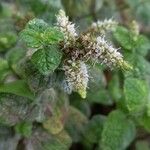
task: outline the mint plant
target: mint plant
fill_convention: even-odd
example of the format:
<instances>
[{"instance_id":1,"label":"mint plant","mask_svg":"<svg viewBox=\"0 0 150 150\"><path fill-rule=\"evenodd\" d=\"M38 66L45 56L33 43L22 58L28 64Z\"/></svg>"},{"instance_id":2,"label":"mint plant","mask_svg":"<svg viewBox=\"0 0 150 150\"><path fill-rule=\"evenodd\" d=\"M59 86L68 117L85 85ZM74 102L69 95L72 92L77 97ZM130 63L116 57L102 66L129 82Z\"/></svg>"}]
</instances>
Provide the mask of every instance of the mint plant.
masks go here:
<instances>
[{"instance_id":1,"label":"mint plant","mask_svg":"<svg viewBox=\"0 0 150 150\"><path fill-rule=\"evenodd\" d=\"M26 42L29 47L34 48L28 52L31 56L31 61L40 72L44 75L51 73L57 68L60 70L64 71L65 78L62 82L63 86L68 92L75 91L79 93L81 97L86 98L86 89L88 85L89 77L88 71L86 63L90 61L95 64L95 63L99 63L104 64L111 68L112 67L117 67L123 69L130 69L131 67L123 60L123 56L111 44L106 41L104 37L104 33L116 27L117 23L111 20L106 20L103 22L98 21L97 23L93 23L91 27L89 28L87 32L78 34L75 28L75 24L71 23L63 10L60 10L57 16L57 21L56 26L52 27L48 27L46 23L41 20L37 20L35 19L29 22L26 27L21 34L22 39ZM96 34L101 34L97 38Z\"/></svg>"},{"instance_id":2,"label":"mint plant","mask_svg":"<svg viewBox=\"0 0 150 150\"><path fill-rule=\"evenodd\" d=\"M127 0L123 0L122 3L125 7L120 6L119 0L114 0L110 2L106 0L100 1L87 0L85 6L85 1L79 1L56 0L52 1L34 0L21 0L10 3L4 2L0 2L0 104L0 150L74 150L78 149L89 150L145 150L150 149L149 141L150 123L150 97L149 93L150 87L150 74L149 51L150 47L149 34L148 29L142 27L149 21L143 22L138 20L143 15L147 15L141 10L143 7L148 10L148 5L142 4L138 1L131 2ZM136 4L141 4L139 9Z\"/></svg>"}]
</instances>

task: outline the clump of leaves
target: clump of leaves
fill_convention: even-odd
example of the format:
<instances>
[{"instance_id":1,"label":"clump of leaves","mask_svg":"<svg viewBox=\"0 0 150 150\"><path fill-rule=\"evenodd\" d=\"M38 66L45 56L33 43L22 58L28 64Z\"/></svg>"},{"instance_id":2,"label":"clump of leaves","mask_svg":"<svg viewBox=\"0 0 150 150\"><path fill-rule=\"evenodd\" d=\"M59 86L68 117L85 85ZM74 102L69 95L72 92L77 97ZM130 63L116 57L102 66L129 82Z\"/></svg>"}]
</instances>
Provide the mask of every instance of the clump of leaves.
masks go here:
<instances>
[{"instance_id":1,"label":"clump of leaves","mask_svg":"<svg viewBox=\"0 0 150 150\"><path fill-rule=\"evenodd\" d=\"M68 150L71 146L81 145L83 149L88 150L96 149L109 150L124 150L134 143L137 150L142 148L149 149L148 141L139 140L137 136L150 132L150 122L149 84L150 66L149 62L146 58L150 49L149 39L145 36L140 34L138 25L134 20L128 28L120 25L115 21L111 19L106 19L102 21L93 22L86 30L79 32L76 29L76 25L70 21L62 9L56 15L55 24L48 24L42 19L34 19L29 21L19 35L19 43L16 44L16 33L17 31L0 35L0 42L2 49L0 48L0 138L0 149L10 149L14 150L23 148L27 150ZM45 5L46 1L37 0L36 7L33 11L39 15L48 9L49 5ZM72 8L74 3L69 2L69 4ZM39 5L42 5L38 13ZM29 10L35 5L31 5ZM85 101L81 100L85 97ZM114 48L117 46L121 48Z\"/></svg>"}]
</instances>

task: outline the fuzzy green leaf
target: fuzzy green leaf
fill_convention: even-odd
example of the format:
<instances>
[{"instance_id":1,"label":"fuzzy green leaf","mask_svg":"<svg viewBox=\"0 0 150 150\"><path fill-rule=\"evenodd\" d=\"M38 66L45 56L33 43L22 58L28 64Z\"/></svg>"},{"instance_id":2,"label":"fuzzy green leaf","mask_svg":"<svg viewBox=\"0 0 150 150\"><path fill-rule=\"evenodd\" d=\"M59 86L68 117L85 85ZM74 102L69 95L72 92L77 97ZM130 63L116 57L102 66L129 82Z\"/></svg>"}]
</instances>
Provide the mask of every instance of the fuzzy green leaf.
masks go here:
<instances>
[{"instance_id":1,"label":"fuzzy green leaf","mask_svg":"<svg viewBox=\"0 0 150 150\"><path fill-rule=\"evenodd\" d=\"M69 110L69 117L67 123L66 121L66 126L65 128L66 130L72 138L73 141L75 142L79 142L81 139L81 133L83 132L84 128L87 123L87 118L84 114L74 107L70 107Z\"/></svg>"},{"instance_id":2,"label":"fuzzy green leaf","mask_svg":"<svg viewBox=\"0 0 150 150\"><path fill-rule=\"evenodd\" d=\"M15 33L11 32L7 32L5 33L0 33L0 52L4 52L5 50L11 48L14 44L15 46L16 40L17 42L17 37Z\"/></svg>"},{"instance_id":3,"label":"fuzzy green leaf","mask_svg":"<svg viewBox=\"0 0 150 150\"><path fill-rule=\"evenodd\" d=\"M150 116L147 115L149 114L144 113L143 115L137 118L137 120L140 126L142 126L146 131L150 133Z\"/></svg>"},{"instance_id":4,"label":"fuzzy green leaf","mask_svg":"<svg viewBox=\"0 0 150 150\"><path fill-rule=\"evenodd\" d=\"M102 132L104 123L106 118L104 116L100 115L95 115L89 122L85 127L83 135L84 137L85 144L91 144L98 143L101 138L101 134Z\"/></svg>"},{"instance_id":5,"label":"fuzzy green leaf","mask_svg":"<svg viewBox=\"0 0 150 150\"><path fill-rule=\"evenodd\" d=\"M48 24L41 19L36 19L36 18L28 22L28 25L27 23L26 28L39 32L43 32L48 28Z\"/></svg>"},{"instance_id":6,"label":"fuzzy green leaf","mask_svg":"<svg viewBox=\"0 0 150 150\"><path fill-rule=\"evenodd\" d=\"M20 96L27 97L25 98L33 99L34 97L33 93L31 92L28 86L25 81L21 80L17 80L19 81L9 82L11 83L6 83L2 85L0 85L0 93L9 93L14 94Z\"/></svg>"},{"instance_id":7,"label":"fuzzy green leaf","mask_svg":"<svg viewBox=\"0 0 150 150\"><path fill-rule=\"evenodd\" d=\"M72 142L70 136L64 131L63 131L55 136L54 136L51 134L50 134L43 129L41 128L35 128L33 132L31 137L25 139L26 147L29 147L34 150L68 150Z\"/></svg>"},{"instance_id":8,"label":"fuzzy green leaf","mask_svg":"<svg viewBox=\"0 0 150 150\"><path fill-rule=\"evenodd\" d=\"M145 36L143 35L139 35L137 40L136 43L136 51L141 55L145 56L150 48L150 43L149 39Z\"/></svg>"},{"instance_id":9,"label":"fuzzy green leaf","mask_svg":"<svg viewBox=\"0 0 150 150\"><path fill-rule=\"evenodd\" d=\"M127 78L125 81L124 87L125 101L127 107L130 112L137 113L143 111L144 107L145 108L147 101L149 91L148 88L147 84L142 80L141 80L134 78Z\"/></svg>"},{"instance_id":10,"label":"fuzzy green leaf","mask_svg":"<svg viewBox=\"0 0 150 150\"><path fill-rule=\"evenodd\" d=\"M28 47L38 48L39 47L42 45L42 40L44 31L48 28L48 24L42 20L40 19L34 19L30 21L29 21L26 26L26 27L20 34L21 39L26 43Z\"/></svg>"},{"instance_id":11,"label":"fuzzy green leaf","mask_svg":"<svg viewBox=\"0 0 150 150\"><path fill-rule=\"evenodd\" d=\"M107 150L122 150L126 149L129 144L131 143L135 136L135 127L132 121L127 119L125 115L121 111L117 110L112 112L111 112L106 120L106 122L104 124L104 128L102 132L102 138L101 143L102 149Z\"/></svg>"},{"instance_id":12,"label":"fuzzy green leaf","mask_svg":"<svg viewBox=\"0 0 150 150\"><path fill-rule=\"evenodd\" d=\"M6 125L11 126L22 121L27 121L31 122L35 120L36 120L37 117L39 117L39 115L41 112L41 111L40 107L32 102L32 101L25 97L14 95L15 94L0 93L0 123Z\"/></svg>"},{"instance_id":13,"label":"fuzzy green leaf","mask_svg":"<svg viewBox=\"0 0 150 150\"><path fill-rule=\"evenodd\" d=\"M114 37L120 45L124 48L128 50L132 50L133 46L134 46L134 42L132 36L129 31L125 28L121 26L119 26L115 31L113 35L114 35Z\"/></svg>"},{"instance_id":14,"label":"fuzzy green leaf","mask_svg":"<svg viewBox=\"0 0 150 150\"><path fill-rule=\"evenodd\" d=\"M63 116L62 115L62 111L61 113L60 109L56 109L53 113L53 115L47 119L47 120L43 122L43 126L46 130L47 128L47 131L55 135L56 134L60 133L63 129L64 125L61 119Z\"/></svg>"},{"instance_id":15,"label":"fuzzy green leaf","mask_svg":"<svg viewBox=\"0 0 150 150\"><path fill-rule=\"evenodd\" d=\"M46 23L42 20L38 19L34 19L30 21L29 22L26 27L21 33L20 35L22 40L26 43L28 47L36 48L40 48L38 47L49 44L53 44L57 43L62 40L63 40L63 36L62 32L61 32L57 29L53 27L51 27Z\"/></svg>"},{"instance_id":16,"label":"fuzzy green leaf","mask_svg":"<svg viewBox=\"0 0 150 150\"><path fill-rule=\"evenodd\" d=\"M55 137L50 141L48 142L44 145L43 146L44 150L68 150L72 142L71 138L66 131L63 130L63 131L56 135L56 137Z\"/></svg>"},{"instance_id":17,"label":"fuzzy green leaf","mask_svg":"<svg viewBox=\"0 0 150 150\"><path fill-rule=\"evenodd\" d=\"M50 46L44 49L40 49L35 52L32 56L31 60L32 62L35 66L42 74L47 75L55 70L59 65L61 61L62 54L58 51L58 47L55 45L50 45Z\"/></svg>"},{"instance_id":18,"label":"fuzzy green leaf","mask_svg":"<svg viewBox=\"0 0 150 150\"><path fill-rule=\"evenodd\" d=\"M62 32L61 32L56 28L48 27L50 28L46 28L48 29L44 32L43 38L44 37L43 39L45 43L49 44L53 44L58 43L58 42L63 40L63 36Z\"/></svg>"},{"instance_id":19,"label":"fuzzy green leaf","mask_svg":"<svg viewBox=\"0 0 150 150\"><path fill-rule=\"evenodd\" d=\"M38 32L32 29L26 28L28 29L24 29L21 33L20 36L22 40L26 43L28 47L35 48L37 48L41 46L42 44L42 34L39 33L41 32Z\"/></svg>"},{"instance_id":20,"label":"fuzzy green leaf","mask_svg":"<svg viewBox=\"0 0 150 150\"><path fill-rule=\"evenodd\" d=\"M121 97L121 91L120 87L119 78L117 75L114 75L109 83L108 87L109 93L110 93L112 98L113 98L113 100L117 102L117 100L118 102Z\"/></svg>"}]
</instances>

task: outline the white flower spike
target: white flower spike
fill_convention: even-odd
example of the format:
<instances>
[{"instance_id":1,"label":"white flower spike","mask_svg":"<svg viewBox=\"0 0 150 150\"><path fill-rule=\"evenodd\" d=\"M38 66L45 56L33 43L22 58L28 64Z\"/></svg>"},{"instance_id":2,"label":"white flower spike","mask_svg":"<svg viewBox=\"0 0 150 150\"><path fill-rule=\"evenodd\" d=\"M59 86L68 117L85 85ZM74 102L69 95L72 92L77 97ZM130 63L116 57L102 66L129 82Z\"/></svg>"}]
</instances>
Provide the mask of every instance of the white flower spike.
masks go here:
<instances>
[{"instance_id":1,"label":"white flower spike","mask_svg":"<svg viewBox=\"0 0 150 150\"><path fill-rule=\"evenodd\" d=\"M108 31L110 31L114 29L117 25L118 23L115 21L111 19L106 19L103 21L98 21L93 23L91 27L92 29L93 30L102 34L104 34Z\"/></svg>"},{"instance_id":2,"label":"white flower spike","mask_svg":"<svg viewBox=\"0 0 150 150\"><path fill-rule=\"evenodd\" d=\"M73 89L71 90L78 92L81 96L82 98L86 98L86 90L88 85L89 77L88 73L87 68L84 62L80 61L78 62L68 61L68 64L63 66L65 67L63 68L65 72L66 80L68 82L68 86L70 86L69 89Z\"/></svg>"},{"instance_id":3,"label":"white flower spike","mask_svg":"<svg viewBox=\"0 0 150 150\"><path fill-rule=\"evenodd\" d=\"M64 37L65 39L66 45L70 43L71 41L75 41L75 39L77 36L77 34L75 28L75 24L74 24L71 22L70 22L68 17L66 16L64 11L62 10L61 9L56 17L57 17L57 25L61 31L62 32L64 33Z\"/></svg>"}]
</instances>

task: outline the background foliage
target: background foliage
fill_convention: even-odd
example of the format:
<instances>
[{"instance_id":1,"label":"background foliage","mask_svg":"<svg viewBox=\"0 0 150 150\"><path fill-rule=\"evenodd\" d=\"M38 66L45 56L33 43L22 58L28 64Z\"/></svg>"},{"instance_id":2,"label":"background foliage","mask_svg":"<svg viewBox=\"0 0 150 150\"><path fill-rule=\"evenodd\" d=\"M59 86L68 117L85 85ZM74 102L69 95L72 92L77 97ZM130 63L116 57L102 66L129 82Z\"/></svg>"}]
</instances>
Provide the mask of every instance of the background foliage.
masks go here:
<instances>
[{"instance_id":1,"label":"background foliage","mask_svg":"<svg viewBox=\"0 0 150 150\"><path fill-rule=\"evenodd\" d=\"M0 3L0 150L75 150L79 149L84 150L150 150L150 61L150 4L150 0L54 0L1 0ZM56 44L64 37L50 26L56 22L55 17L59 9L64 9L71 20L76 23L79 31L83 31L94 21L112 17L120 23L120 24L109 38L113 40L116 46L121 47L124 58L133 66L133 70L129 72L124 72L118 69L110 71L108 68L97 65L93 68L89 69L91 78L87 94L87 98L84 100L75 92L69 95L63 92L58 86L60 79L64 77L57 72L50 73L59 66L62 56ZM34 51L34 48L40 48L32 56L31 61L26 59L27 46ZM139 30L140 34L136 34L134 26L135 20L139 26ZM53 43L55 46L44 47L44 43ZM39 19L34 20L26 26L27 22L35 17ZM24 39L28 45L25 45L19 38Z\"/></svg>"}]
</instances>

